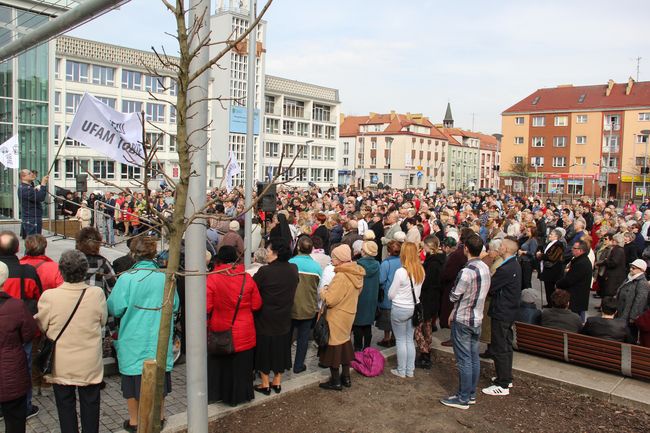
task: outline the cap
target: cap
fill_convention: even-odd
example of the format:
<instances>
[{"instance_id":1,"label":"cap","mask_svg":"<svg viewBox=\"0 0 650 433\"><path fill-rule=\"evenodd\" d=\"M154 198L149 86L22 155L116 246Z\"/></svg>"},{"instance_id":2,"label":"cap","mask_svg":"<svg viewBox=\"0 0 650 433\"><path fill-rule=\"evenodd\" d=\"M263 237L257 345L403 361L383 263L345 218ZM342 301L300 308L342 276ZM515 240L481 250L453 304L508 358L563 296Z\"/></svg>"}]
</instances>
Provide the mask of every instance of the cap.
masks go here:
<instances>
[{"instance_id":1,"label":"cap","mask_svg":"<svg viewBox=\"0 0 650 433\"><path fill-rule=\"evenodd\" d=\"M647 264L645 260L641 259L635 259L631 264L631 266L635 267L645 272L647 269Z\"/></svg>"}]
</instances>

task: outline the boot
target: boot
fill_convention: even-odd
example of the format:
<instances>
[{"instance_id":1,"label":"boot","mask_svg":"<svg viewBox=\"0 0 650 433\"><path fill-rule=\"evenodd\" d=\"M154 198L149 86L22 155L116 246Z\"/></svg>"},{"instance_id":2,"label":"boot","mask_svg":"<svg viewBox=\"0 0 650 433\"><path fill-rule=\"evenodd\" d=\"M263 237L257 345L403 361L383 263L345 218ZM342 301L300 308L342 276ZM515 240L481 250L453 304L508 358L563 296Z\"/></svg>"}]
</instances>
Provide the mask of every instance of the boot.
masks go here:
<instances>
[{"instance_id":1,"label":"boot","mask_svg":"<svg viewBox=\"0 0 650 433\"><path fill-rule=\"evenodd\" d=\"M326 382L320 383L319 386L322 389L331 390L342 391L342 387L340 375L340 372L338 368L330 368L331 378Z\"/></svg>"},{"instance_id":2,"label":"boot","mask_svg":"<svg viewBox=\"0 0 650 433\"><path fill-rule=\"evenodd\" d=\"M429 369L431 368L431 364L430 355L429 353L421 353L419 357L416 361L415 366L416 368Z\"/></svg>"},{"instance_id":3,"label":"boot","mask_svg":"<svg viewBox=\"0 0 650 433\"><path fill-rule=\"evenodd\" d=\"M342 368L341 378L341 382L342 386L349 388L350 388L352 384L351 381L349 365L343 365Z\"/></svg>"}]
</instances>

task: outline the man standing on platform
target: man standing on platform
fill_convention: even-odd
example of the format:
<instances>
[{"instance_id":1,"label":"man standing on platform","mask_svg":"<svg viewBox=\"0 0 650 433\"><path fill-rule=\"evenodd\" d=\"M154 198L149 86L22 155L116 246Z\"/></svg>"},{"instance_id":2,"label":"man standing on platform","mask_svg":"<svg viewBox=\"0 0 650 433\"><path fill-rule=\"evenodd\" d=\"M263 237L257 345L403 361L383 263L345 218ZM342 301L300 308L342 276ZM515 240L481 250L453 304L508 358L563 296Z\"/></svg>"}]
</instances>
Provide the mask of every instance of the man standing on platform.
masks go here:
<instances>
[{"instance_id":1,"label":"man standing on platform","mask_svg":"<svg viewBox=\"0 0 650 433\"><path fill-rule=\"evenodd\" d=\"M22 222L21 225L21 235L24 240L28 235L41 234L42 228L43 203L47 193L47 185L49 178L47 175L42 178L40 185L33 187L33 182L36 177L33 171L24 169L19 172L20 180L20 184L18 188L18 197L20 205Z\"/></svg>"}]
</instances>

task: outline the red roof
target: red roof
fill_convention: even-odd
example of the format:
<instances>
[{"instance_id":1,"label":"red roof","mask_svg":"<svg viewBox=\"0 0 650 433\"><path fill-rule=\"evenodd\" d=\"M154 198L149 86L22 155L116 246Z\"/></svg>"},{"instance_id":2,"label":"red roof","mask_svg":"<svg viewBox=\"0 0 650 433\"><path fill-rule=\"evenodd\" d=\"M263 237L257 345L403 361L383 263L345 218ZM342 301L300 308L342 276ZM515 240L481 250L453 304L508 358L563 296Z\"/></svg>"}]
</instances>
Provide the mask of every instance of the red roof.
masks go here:
<instances>
[{"instance_id":1,"label":"red roof","mask_svg":"<svg viewBox=\"0 0 650 433\"><path fill-rule=\"evenodd\" d=\"M610 94L606 95L608 85L576 86L561 86L554 88L547 88L539 89L503 112L503 114L553 111L562 112L589 110L622 109L636 107L650 107L650 82L632 82L632 87L628 96L625 91L630 83L614 84Z\"/></svg>"},{"instance_id":2,"label":"red roof","mask_svg":"<svg viewBox=\"0 0 650 433\"><path fill-rule=\"evenodd\" d=\"M493 136L477 132L475 132L459 129L461 128L442 128L441 131L450 138L450 144L462 146L463 144L454 139L453 136L457 136L474 138L480 140L479 148L487 150L497 150L497 139Z\"/></svg>"},{"instance_id":3,"label":"red roof","mask_svg":"<svg viewBox=\"0 0 650 433\"><path fill-rule=\"evenodd\" d=\"M340 126L340 137L352 137L361 135L360 128L362 124L368 125L379 124L389 124L384 130L379 132L370 131L362 133L364 136L381 135L411 135L423 137L429 137L437 139L447 140L449 138L437 128L425 117L405 115L396 113L388 114L373 114L370 116L346 116L343 120ZM404 131L403 128L411 125L417 125L430 128L430 132L428 135L410 131Z\"/></svg>"}]
</instances>

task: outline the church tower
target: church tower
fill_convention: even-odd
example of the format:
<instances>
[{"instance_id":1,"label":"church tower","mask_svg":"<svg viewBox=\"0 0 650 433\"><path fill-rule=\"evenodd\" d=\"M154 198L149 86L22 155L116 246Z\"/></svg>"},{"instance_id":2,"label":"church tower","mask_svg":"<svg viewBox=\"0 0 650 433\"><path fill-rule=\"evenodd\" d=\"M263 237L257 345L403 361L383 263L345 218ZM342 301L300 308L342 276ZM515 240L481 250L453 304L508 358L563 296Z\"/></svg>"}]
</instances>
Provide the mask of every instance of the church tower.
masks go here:
<instances>
[{"instance_id":1,"label":"church tower","mask_svg":"<svg viewBox=\"0 0 650 433\"><path fill-rule=\"evenodd\" d=\"M445 115L443 122L443 126L446 128L453 128L454 126L454 122L452 114L451 109L450 103L448 102Z\"/></svg>"}]
</instances>

